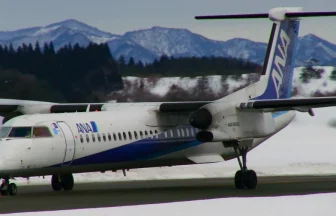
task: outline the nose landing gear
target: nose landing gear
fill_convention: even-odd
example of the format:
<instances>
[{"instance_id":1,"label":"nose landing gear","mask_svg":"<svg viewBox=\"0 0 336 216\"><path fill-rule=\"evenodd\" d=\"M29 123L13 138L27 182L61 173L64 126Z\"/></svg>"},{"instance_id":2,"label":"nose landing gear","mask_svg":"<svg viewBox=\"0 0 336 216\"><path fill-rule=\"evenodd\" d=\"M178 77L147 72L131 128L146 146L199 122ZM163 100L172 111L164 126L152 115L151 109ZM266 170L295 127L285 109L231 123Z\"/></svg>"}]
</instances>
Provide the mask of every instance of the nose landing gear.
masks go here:
<instances>
[{"instance_id":1,"label":"nose landing gear","mask_svg":"<svg viewBox=\"0 0 336 216\"><path fill-rule=\"evenodd\" d=\"M9 182L9 178L4 178L0 186L0 194L3 196L12 195L10 196L15 196L17 193L17 187L15 183L11 183Z\"/></svg>"}]
</instances>

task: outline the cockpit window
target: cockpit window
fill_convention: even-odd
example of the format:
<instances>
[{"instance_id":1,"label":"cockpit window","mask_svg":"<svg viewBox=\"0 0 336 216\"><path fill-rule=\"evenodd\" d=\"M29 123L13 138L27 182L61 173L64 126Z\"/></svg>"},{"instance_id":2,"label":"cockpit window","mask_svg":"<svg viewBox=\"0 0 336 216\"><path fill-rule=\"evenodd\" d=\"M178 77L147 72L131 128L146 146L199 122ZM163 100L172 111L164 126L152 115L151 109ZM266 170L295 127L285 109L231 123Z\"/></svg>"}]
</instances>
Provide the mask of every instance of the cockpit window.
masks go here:
<instances>
[{"instance_id":1,"label":"cockpit window","mask_svg":"<svg viewBox=\"0 0 336 216\"><path fill-rule=\"evenodd\" d=\"M31 132L32 128L30 127L13 127L8 135L8 137L25 138L31 138Z\"/></svg>"},{"instance_id":2,"label":"cockpit window","mask_svg":"<svg viewBox=\"0 0 336 216\"><path fill-rule=\"evenodd\" d=\"M11 127L2 127L0 130L0 138L4 138L7 137L11 129Z\"/></svg>"},{"instance_id":3,"label":"cockpit window","mask_svg":"<svg viewBox=\"0 0 336 216\"><path fill-rule=\"evenodd\" d=\"M37 126L38 127L34 127L33 130L33 137L50 137L52 136L48 128L47 127Z\"/></svg>"}]
</instances>

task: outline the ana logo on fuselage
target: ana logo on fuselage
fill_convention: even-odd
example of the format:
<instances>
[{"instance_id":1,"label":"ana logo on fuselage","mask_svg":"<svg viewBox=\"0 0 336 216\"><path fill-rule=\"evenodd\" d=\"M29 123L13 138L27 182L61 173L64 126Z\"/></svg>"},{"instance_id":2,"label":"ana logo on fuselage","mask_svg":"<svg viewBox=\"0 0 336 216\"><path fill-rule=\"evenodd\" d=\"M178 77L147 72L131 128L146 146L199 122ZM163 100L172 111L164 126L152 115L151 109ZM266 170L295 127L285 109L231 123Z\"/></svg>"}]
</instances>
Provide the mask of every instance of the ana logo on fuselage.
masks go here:
<instances>
[{"instance_id":1,"label":"ana logo on fuselage","mask_svg":"<svg viewBox=\"0 0 336 216\"><path fill-rule=\"evenodd\" d=\"M281 44L278 44L278 52L279 50L281 56L277 55L275 56L274 63L275 66L272 71L272 76L274 85L276 89L277 97L278 99L279 97L280 87L281 87L283 80L284 72L286 64L287 57L289 44L290 44L290 39L284 30L281 30L280 35Z\"/></svg>"},{"instance_id":2,"label":"ana logo on fuselage","mask_svg":"<svg viewBox=\"0 0 336 216\"><path fill-rule=\"evenodd\" d=\"M91 133L97 132L97 127L95 122L90 122L90 124L88 123L76 123L77 129L78 129L78 133L86 133L93 132Z\"/></svg>"}]
</instances>

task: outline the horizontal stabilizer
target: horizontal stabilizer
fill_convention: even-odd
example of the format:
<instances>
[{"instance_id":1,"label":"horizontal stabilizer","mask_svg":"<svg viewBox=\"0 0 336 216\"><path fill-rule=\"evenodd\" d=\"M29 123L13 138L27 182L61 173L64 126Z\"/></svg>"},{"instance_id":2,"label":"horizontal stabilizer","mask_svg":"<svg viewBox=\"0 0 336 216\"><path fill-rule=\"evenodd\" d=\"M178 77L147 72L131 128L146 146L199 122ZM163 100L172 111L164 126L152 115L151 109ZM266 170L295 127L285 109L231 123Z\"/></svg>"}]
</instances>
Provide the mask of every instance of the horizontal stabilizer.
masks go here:
<instances>
[{"instance_id":1,"label":"horizontal stabilizer","mask_svg":"<svg viewBox=\"0 0 336 216\"><path fill-rule=\"evenodd\" d=\"M242 14L222 15L209 15L199 16L195 16L195 19L201 20L208 19L246 19L265 18L269 18L269 13L256 13L254 14ZM283 15L288 18L292 18L311 17L319 17L332 16L336 16L336 11L332 11L328 12L288 12Z\"/></svg>"},{"instance_id":2,"label":"horizontal stabilizer","mask_svg":"<svg viewBox=\"0 0 336 216\"><path fill-rule=\"evenodd\" d=\"M269 112L276 111L294 110L303 111L307 111L312 108L319 108L323 107L336 106L336 97L321 97L317 98L308 98L288 99L284 99L258 100L242 103L240 103L237 107L238 109L245 110L254 110L271 111Z\"/></svg>"}]
</instances>

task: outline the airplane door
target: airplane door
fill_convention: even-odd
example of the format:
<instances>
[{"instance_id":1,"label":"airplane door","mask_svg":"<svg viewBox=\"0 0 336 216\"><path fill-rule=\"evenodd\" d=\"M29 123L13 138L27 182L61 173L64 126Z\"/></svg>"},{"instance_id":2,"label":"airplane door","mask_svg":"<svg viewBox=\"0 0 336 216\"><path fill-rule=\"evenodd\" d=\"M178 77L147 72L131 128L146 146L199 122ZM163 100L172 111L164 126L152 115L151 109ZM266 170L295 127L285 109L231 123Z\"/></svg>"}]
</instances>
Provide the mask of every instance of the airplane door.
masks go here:
<instances>
[{"instance_id":1,"label":"airplane door","mask_svg":"<svg viewBox=\"0 0 336 216\"><path fill-rule=\"evenodd\" d=\"M61 129L63 133L65 141L65 154L62 166L66 166L71 164L75 154L75 141L74 136L69 126L64 122L57 122Z\"/></svg>"}]
</instances>

